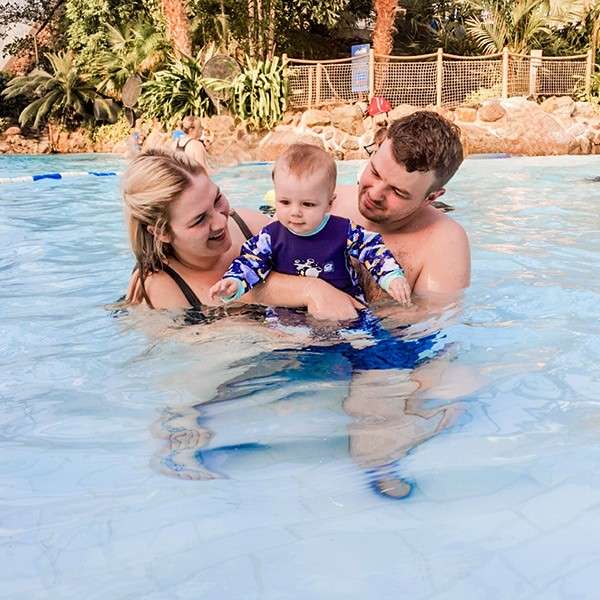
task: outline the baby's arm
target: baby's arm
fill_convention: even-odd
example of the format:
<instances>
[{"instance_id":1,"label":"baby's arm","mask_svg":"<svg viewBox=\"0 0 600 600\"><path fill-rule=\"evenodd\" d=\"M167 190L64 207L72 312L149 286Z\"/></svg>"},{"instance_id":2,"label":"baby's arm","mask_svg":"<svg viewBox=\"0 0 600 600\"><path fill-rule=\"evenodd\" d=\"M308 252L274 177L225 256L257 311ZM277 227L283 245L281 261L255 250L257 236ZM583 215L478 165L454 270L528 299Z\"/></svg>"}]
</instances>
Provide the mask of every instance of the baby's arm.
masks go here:
<instances>
[{"instance_id":1,"label":"baby's arm","mask_svg":"<svg viewBox=\"0 0 600 600\"><path fill-rule=\"evenodd\" d=\"M209 292L212 299L220 298L224 302L231 302L236 300L259 283L263 282L269 274L272 268L272 258L271 239L269 233L263 229L255 236L246 241L242 246L240 254L232 263L224 274L222 279L212 286Z\"/></svg>"},{"instance_id":2,"label":"baby's arm","mask_svg":"<svg viewBox=\"0 0 600 600\"><path fill-rule=\"evenodd\" d=\"M393 255L385 245L382 236L377 233L368 231L358 225L350 223L348 231L347 248L348 254L363 264L381 288L402 304L409 305L410 301L411 291L402 268L395 259Z\"/></svg>"}]
</instances>

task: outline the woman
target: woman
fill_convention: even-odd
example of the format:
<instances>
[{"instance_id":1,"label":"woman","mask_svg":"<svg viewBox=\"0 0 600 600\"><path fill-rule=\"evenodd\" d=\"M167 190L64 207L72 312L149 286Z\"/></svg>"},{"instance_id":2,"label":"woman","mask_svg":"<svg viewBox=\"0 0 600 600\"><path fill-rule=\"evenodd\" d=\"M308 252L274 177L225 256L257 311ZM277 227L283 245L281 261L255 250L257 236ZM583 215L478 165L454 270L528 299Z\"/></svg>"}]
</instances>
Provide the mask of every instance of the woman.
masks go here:
<instances>
[{"instance_id":1,"label":"woman","mask_svg":"<svg viewBox=\"0 0 600 600\"><path fill-rule=\"evenodd\" d=\"M127 304L145 304L149 307L162 309L191 308L201 311L207 305L214 305L208 294L210 287L220 279L233 259L238 255L243 242L261 229L269 221L263 214L249 210L233 211L221 190L209 177L204 167L183 153L162 149L152 149L141 154L131 163L123 177L122 187L130 244L136 260L136 267L132 275L126 299ZM355 300L319 279L304 280L274 273L266 284L243 297L243 302L307 308L315 317L339 319L356 317Z\"/></svg>"},{"instance_id":2,"label":"woman","mask_svg":"<svg viewBox=\"0 0 600 600\"><path fill-rule=\"evenodd\" d=\"M185 153L188 157L199 163L208 171L210 171L208 164L208 155L204 144L201 140L203 129L201 125L200 117L188 116L183 119L180 128L184 133L174 141L174 150Z\"/></svg>"}]
</instances>

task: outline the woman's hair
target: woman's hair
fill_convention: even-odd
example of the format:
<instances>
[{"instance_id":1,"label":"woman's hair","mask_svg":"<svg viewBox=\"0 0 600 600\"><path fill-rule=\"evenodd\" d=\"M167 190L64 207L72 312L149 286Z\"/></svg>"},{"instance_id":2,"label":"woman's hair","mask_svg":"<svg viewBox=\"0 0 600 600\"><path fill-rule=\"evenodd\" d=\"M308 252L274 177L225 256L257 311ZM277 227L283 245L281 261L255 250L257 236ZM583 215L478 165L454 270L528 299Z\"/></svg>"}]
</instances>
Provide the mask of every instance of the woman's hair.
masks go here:
<instances>
[{"instance_id":1,"label":"woman's hair","mask_svg":"<svg viewBox=\"0 0 600 600\"><path fill-rule=\"evenodd\" d=\"M195 127L201 127L201 119L196 116L187 115L181 122L181 129L187 134Z\"/></svg>"},{"instance_id":2,"label":"woman's hair","mask_svg":"<svg viewBox=\"0 0 600 600\"><path fill-rule=\"evenodd\" d=\"M176 152L163 148L156 148L141 153L129 165L122 178L122 192L124 203L125 215L131 248L136 260L137 280L133 280L125 303L139 303L142 298L152 307L144 286L146 276L150 273L160 271L168 256L172 254L171 244L158 239L169 232L169 205L180 196L192 183L192 177L207 174L204 168L181 152Z\"/></svg>"}]
</instances>

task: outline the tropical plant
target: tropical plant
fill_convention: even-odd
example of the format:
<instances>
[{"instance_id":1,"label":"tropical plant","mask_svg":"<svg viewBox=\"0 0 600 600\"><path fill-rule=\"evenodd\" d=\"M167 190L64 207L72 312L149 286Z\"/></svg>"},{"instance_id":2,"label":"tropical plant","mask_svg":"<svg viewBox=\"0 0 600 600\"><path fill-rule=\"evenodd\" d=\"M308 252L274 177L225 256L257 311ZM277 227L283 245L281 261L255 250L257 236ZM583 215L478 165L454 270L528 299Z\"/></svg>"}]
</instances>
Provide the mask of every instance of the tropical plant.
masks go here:
<instances>
[{"instance_id":1,"label":"tropical plant","mask_svg":"<svg viewBox=\"0 0 600 600\"><path fill-rule=\"evenodd\" d=\"M151 8L156 0L64 0L65 6L65 20L68 30L68 47L76 52L81 64L88 64L94 61L99 51L108 47L107 28L137 20L152 20Z\"/></svg>"},{"instance_id":2,"label":"tropical plant","mask_svg":"<svg viewBox=\"0 0 600 600\"><path fill-rule=\"evenodd\" d=\"M140 22L119 27L108 26L108 48L100 52L94 64L94 69L100 80L98 89L114 97L118 97L125 83L130 76L137 75L145 79L165 61L167 50L166 40L153 24L147 21Z\"/></svg>"},{"instance_id":3,"label":"tropical plant","mask_svg":"<svg viewBox=\"0 0 600 600\"><path fill-rule=\"evenodd\" d=\"M286 109L287 95L287 85L285 77L285 64L276 56L271 59L260 60L256 61L247 55L241 73L230 83L223 83L220 87L229 89L231 95L230 106L233 113L246 123L252 129L261 129L270 128L281 119Z\"/></svg>"},{"instance_id":4,"label":"tropical plant","mask_svg":"<svg viewBox=\"0 0 600 600\"><path fill-rule=\"evenodd\" d=\"M207 92L215 82L202 76L202 65L198 60L186 57L178 58L171 56L169 62L165 68L154 73L153 77L142 85L142 93L139 100L139 107L146 116L157 119L166 125L171 125L187 115L203 116L212 114L216 110Z\"/></svg>"},{"instance_id":5,"label":"tropical plant","mask_svg":"<svg viewBox=\"0 0 600 600\"><path fill-rule=\"evenodd\" d=\"M27 95L37 97L20 114L19 119L20 125L25 125L33 121L33 127L38 128L40 124L50 117L57 119L62 126L74 117L87 118L91 116L93 103L97 103L99 107L109 113L110 109L104 98L100 96L89 77L76 65L74 54L70 52L52 53L45 55L51 67L50 72L38 68L25 76L13 78L3 93L4 97L8 99L23 95Z\"/></svg>"},{"instance_id":6,"label":"tropical plant","mask_svg":"<svg viewBox=\"0 0 600 600\"><path fill-rule=\"evenodd\" d=\"M558 0L468 0L468 5L477 12L466 21L467 31L472 35L480 48L486 53L500 52L505 46L515 53L525 53L533 47L540 47L556 30L577 19L583 9L578 2L566 2ZM577 10L572 7L575 3Z\"/></svg>"},{"instance_id":7,"label":"tropical plant","mask_svg":"<svg viewBox=\"0 0 600 600\"><path fill-rule=\"evenodd\" d=\"M32 100L26 96L20 96L7 99L9 98L4 98L0 103L0 119L4 120L5 124L12 123L16 123L21 112L29 103ZM7 88L13 78L10 74L6 73L0 71L0 97L3 91Z\"/></svg>"}]
</instances>

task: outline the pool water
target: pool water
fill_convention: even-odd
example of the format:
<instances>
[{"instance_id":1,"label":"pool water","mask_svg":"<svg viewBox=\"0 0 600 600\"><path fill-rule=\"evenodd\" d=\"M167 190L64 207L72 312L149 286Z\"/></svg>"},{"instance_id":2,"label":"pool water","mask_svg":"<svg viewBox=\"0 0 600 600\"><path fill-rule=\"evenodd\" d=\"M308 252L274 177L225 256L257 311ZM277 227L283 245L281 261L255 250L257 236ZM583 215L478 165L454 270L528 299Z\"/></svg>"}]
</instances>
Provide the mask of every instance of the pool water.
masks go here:
<instances>
[{"instance_id":1,"label":"pool water","mask_svg":"<svg viewBox=\"0 0 600 600\"><path fill-rule=\"evenodd\" d=\"M473 255L473 280L462 309L421 327L427 332L439 330L433 347L443 353L413 372L404 371L358 384L343 353L299 350L277 327L238 316L204 327L186 327L171 315L136 313L115 318L105 306L123 294L132 265L122 222L117 178L83 178L0 185L0 232L5 250L0 260L0 455L0 565L2 598L169 599L310 599L385 598L438 599L596 598L600 553L600 218L597 156L467 160L449 187L445 200L457 208L453 215L469 231ZM52 171L121 170L125 164L111 156L31 157L0 156L0 178ZM258 206L269 186L269 166L250 165L224 170L217 178L234 206ZM459 376L434 386L420 399L425 411L456 408L453 424L433 436L440 417L404 416L404 401L418 397L414 381L420 368L426 375L440 367ZM409 497L397 501L376 492L384 469L414 486ZM169 450L163 436L179 428L187 438L176 452ZM359 165L342 162L341 179L351 183ZM392 411L384 418L377 412L380 400ZM199 424L197 430L180 427L182 422ZM169 472L170 460L183 469ZM355 396L358 409L344 399Z\"/></svg>"}]
</instances>

